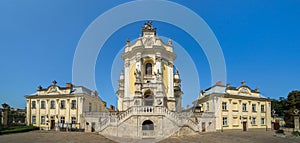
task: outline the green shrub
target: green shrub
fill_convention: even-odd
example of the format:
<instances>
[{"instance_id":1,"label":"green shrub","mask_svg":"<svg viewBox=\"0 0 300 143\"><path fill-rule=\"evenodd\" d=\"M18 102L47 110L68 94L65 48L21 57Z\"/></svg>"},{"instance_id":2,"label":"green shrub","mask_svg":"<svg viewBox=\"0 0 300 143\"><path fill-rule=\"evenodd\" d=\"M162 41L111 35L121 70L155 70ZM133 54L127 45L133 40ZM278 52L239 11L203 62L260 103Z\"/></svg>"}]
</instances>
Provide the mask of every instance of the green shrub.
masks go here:
<instances>
[{"instance_id":1,"label":"green shrub","mask_svg":"<svg viewBox=\"0 0 300 143\"><path fill-rule=\"evenodd\" d=\"M279 134L284 134L284 130L277 130L276 133Z\"/></svg>"},{"instance_id":2,"label":"green shrub","mask_svg":"<svg viewBox=\"0 0 300 143\"><path fill-rule=\"evenodd\" d=\"M293 130L292 135L296 136L300 136L300 132L298 131L294 131Z\"/></svg>"},{"instance_id":3,"label":"green shrub","mask_svg":"<svg viewBox=\"0 0 300 143\"><path fill-rule=\"evenodd\" d=\"M13 133L26 132L34 130L38 130L40 128L33 126L13 126L8 128L7 128L0 131L0 135L3 134Z\"/></svg>"}]
</instances>

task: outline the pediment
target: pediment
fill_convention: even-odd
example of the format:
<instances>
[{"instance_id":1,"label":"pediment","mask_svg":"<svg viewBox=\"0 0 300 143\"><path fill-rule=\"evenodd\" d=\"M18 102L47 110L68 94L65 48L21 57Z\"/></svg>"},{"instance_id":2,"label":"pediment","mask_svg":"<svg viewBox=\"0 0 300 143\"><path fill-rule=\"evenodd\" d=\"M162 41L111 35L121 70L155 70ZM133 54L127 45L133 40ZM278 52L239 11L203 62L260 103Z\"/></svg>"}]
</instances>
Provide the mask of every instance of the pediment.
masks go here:
<instances>
[{"instance_id":1,"label":"pediment","mask_svg":"<svg viewBox=\"0 0 300 143\"><path fill-rule=\"evenodd\" d=\"M45 93L50 94L61 94L62 92L58 86L49 86L47 92Z\"/></svg>"},{"instance_id":2,"label":"pediment","mask_svg":"<svg viewBox=\"0 0 300 143\"><path fill-rule=\"evenodd\" d=\"M245 86L242 86L238 88L238 94L243 95L251 95L252 93L251 94L251 89L249 87Z\"/></svg>"}]
</instances>

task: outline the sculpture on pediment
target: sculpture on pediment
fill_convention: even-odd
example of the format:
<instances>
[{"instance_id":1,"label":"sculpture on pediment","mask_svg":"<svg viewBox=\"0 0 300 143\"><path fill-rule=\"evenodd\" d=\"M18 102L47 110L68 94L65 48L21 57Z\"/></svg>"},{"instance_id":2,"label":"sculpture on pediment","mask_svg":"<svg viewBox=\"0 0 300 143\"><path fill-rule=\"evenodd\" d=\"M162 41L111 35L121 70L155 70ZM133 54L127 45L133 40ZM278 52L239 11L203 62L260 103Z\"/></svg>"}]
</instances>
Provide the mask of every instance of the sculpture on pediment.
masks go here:
<instances>
[{"instance_id":1,"label":"sculpture on pediment","mask_svg":"<svg viewBox=\"0 0 300 143\"><path fill-rule=\"evenodd\" d=\"M152 21L147 21L149 22L145 23L143 28L146 29L151 30L152 28Z\"/></svg>"},{"instance_id":2,"label":"sculpture on pediment","mask_svg":"<svg viewBox=\"0 0 300 143\"><path fill-rule=\"evenodd\" d=\"M242 89L241 87L238 93L241 94L247 94L251 95L251 94L247 88L246 87L242 87Z\"/></svg>"}]
</instances>

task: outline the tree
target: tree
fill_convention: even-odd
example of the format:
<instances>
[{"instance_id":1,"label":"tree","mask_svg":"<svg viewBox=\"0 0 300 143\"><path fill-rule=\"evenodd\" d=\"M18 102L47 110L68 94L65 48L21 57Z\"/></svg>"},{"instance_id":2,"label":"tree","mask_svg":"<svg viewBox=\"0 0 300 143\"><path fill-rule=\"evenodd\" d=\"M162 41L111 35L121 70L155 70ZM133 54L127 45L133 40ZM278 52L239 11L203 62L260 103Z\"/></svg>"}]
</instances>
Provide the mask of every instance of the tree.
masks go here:
<instances>
[{"instance_id":1,"label":"tree","mask_svg":"<svg viewBox=\"0 0 300 143\"><path fill-rule=\"evenodd\" d=\"M300 110L300 91L296 90L291 92L288 94L287 102L287 106L284 119L287 125L290 126L294 126L294 110L296 109Z\"/></svg>"},{"instance_id":2,"label":"tree","mask_svg":"<svg viewBox=\"0 0 300 143\"><path fill-rule=\"evenodd\" d=\"M283 98L285 97L280 97L279 100L273 99L272 98L271 105L271 110L275 110L277 115L277 116L282 117L285 115L285 112L287 108L287 99Z\"/></svg>"}]
</instances>

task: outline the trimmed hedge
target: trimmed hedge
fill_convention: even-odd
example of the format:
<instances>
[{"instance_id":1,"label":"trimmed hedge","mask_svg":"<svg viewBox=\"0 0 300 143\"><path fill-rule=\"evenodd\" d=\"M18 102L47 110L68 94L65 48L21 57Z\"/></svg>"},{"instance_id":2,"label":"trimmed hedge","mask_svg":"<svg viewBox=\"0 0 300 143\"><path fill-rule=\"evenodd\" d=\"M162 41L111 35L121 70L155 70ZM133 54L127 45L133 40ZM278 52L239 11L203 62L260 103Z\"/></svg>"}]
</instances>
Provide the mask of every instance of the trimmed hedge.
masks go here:
<instances>
[{"instance_id":1,"label":"trimmed hedge","mask_svg":"<svg viewBox=\"0 0 300 143\"><path fill-rule=\"evenodd\" d=\"M300 132L298 131L294 131L293 130L292 135L296 136L300 136Z\"/></svg>"},{"instance_id":2,"label":"trimmed hedge","mask_svg":"<svg viewBox=\"0 0 300 143\"><path fill-rule=\"evenodd\" d=\"M12 126L14 127L9 127L2 130L0 130L0 135L4 134L15 133L26 132L34 130L38 130L39 128L40 127L30 126Z\"/></svg>"},{"instance_id":3,"label":"trimmed hedge","mask_svg":"<svg viewBox=\"0 0 300 143\"><path fill-rule=\"evenodd\" d=\"M284 130L278 130L277 129L276 134L284 134Z\"/></svg>"}]
</instances>

